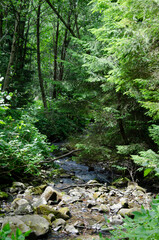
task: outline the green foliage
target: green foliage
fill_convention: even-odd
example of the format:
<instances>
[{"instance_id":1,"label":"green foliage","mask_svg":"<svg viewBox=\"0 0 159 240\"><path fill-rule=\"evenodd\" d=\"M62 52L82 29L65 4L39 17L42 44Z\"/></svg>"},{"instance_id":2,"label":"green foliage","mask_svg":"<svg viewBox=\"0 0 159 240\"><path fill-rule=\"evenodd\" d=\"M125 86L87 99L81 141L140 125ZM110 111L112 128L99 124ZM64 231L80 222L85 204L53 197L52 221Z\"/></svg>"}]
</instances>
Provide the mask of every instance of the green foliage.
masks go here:
<instances>
[{"instance_id":1,"label":"green foliage","mask_svg":"<svg viewBox=\"0 0 159 240\"><path fill-rule=\"evenodd\" d=\"M9 223L5 225L4 226L0 232L0 240L23 240L27 239L25 237L29 236L29 235L31 232L31 230L24 233L23 234L19 228L18 227L15 234L11 232L11 229Z\"/></svg>"},{"instance_id":2,"label":"green foliage","mask_svg":"<svg viewBox=\"0 0 159 240\"><path fill-rule=\"evenodd\" d=\"M26 113L23 113L22 109L11 111L8 106L4 103L3 98L3 94L1 94L0 115L0 119L2 119L2 123L0 125L0 164L1 170L0 172L1 176L12 176L16 174L21 175L25 173L32 174L38 174L38 163L48 157L49 153L49 147L46 141L46 136L42 135L32 123L33 119ZM12 115L18 116L18 118L13 118Z\"/></svg>"},{"instance_id":3,"label":"green foliage","mask_svg":"<svg viewBox=\"0 0 159 240\"><path fill-rule=\"evenodd\" d=\"M127 216L122 220L124 221L123 225L117 226L116 225L115 230L111 231L112 236L109 238L99 238L102 240L106 239L104 240L113 239L111 240L120 239L139 240L158 240L159 238L159 230L158 226L159 220L159 197L155 197L157 198L152 200L151 208L150 210L144 209L144 207L141 208L140 212L134 212L134 218L132 219Z\"/></svg>"},{"instance_id":4,"label":"green foliage","mask_svg":"<svg viewBox=\"0 0 159 240\"><path fill-rule=\"evenodd\" d=\"M142 143L138 144L140 143L133 144L133 143L129 145L117 145L117 151L118 149L117 153L124 155L128 155L137 153L145 148L146 148L144 144Z\"/></svg>"},{"instance_id":5,"label":"green foliage","mask_svg":"<svg viewBox=\"0 0 159 240\"><path fill-rule=\"evenodd\" d=\"M139 152L139 155L132 155L132 158L136 164L143 166L144 168L154 170L156 172L155 175L159 176L159 154L156 153L150 149L146 151L143 151ZM144 174L145 176L152 171L145 170L147 171Z\"/></svg>"},{"instance_id":6,"label":"green foliage","mask_svg":"<svg viewBox=\"0 0 159 240\"><path fill-rule=\"evenodd\" d=\"M43 109L41 102L36 102L36 104L31 106L29 111L32 116L36 118L35 126L38 128L41 133L46 134L49 140L56 141L65 139L69 136L78 132L82 130L89 120L85 115L86 107L85 103L71 99L70 101L67 97L61 97L58 99L53 101L55 102L53 103L50 101L48 105L48 110Z\"/></svg>"}]
</instances>

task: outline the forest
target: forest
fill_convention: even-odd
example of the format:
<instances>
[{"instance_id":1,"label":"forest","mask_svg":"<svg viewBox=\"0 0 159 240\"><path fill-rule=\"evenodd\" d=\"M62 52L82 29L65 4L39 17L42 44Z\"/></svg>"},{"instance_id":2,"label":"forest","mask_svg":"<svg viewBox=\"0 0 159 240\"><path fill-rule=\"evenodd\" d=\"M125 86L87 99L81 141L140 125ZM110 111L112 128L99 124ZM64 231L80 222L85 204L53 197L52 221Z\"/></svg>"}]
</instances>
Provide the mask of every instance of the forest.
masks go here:
<instances>
[{"instance_id":1,"label":"forest","mask_svg":"<svg viewBox=\"0 0 159 240\"><path fill-rule=\"evenodd\" d=\"M131 182L152 193L151 207L147 209L144 204L147 195L139 196L143 201L142 211L135 212L132 218L124 216L124 224L110 229L109 234L102 235L102 231L91 239L102 239L159 240L158 224L159 220L159 199L157 195L159 191L159 56L159 0L20 0L0 0L0 7L0 204L6 188L14 182L34 183L36 186L43 183L48 184L52 175L63 176L59 165L55 162L56 158L68 156L74 162L88 166L90 172L97 165L110 174L109 184L116 181L116 188L120 187L119 181L128 181L128 188ZM0 232L0 239L25 239L24 231L16 232L17 236L7 237L10 232L10 228L7 224ZM51 169L49 179L42 181L42 172ZM0 218L6 216L0 205ZM90 239L88 238L63 238L49 238L52 239ZM57 148L62 143L62 149ZM110 222L109 218L104 221Z\"/></svg>"}]
</instances>

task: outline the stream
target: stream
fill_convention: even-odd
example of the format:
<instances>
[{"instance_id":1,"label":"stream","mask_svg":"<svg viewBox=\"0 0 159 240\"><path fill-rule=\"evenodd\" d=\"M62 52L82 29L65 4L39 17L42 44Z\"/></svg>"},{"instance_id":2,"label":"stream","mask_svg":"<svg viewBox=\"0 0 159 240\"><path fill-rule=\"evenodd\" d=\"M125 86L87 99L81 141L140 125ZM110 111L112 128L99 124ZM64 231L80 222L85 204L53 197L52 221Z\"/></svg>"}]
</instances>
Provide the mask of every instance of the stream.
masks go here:
<instances>
[{"instance_id":1,"label":"stream","mask_svg":"<svg viewBox=\"0 0 159 240\"><path fill-rule=\"evenodd\" d=\"M54 161L61 169L61 174L54 174L51 168L46 170L42 169L41 172L42 185L34 186L18 182L13 183L12 187L8 188L7 193L13 196L13 198L10 202L3 200L1 206L2 215L5 214L0 218L0 222L2 225L8 215L10 222L14 219L18 225L19 218L31 229L33 229L39 240L100 240L99 233L102 233L103 237L110 236L109 230L114 229L114 225L121 224L123 223L123 219L126 215L133 216L133 211L139 211L143 205L145 209L149 209L151 201L154 196L152 193L147 193L145 189L140 186L135 182L131 182L129 179L117 181L112 183L112 177L110 172L106 170L101 166L96 164L90 167L85 164L78 163L69 158L64 158ZM46 227L39 223L39 221L45 222ZM47 176L51 176L52 180L48 180ZM42 234L37 234L38 231L43 232ZM35 216L38 220L32 220ZM105 216L109 221L106 223ZM40 227L43 229L36 230Z\"/></svg>"},{"instance_id":2,"label":"stream","mask_svg":"<svg viewBox=\"0 0 159 240\"><path fill-rule=\"evenodd\" d=\"M80 184L85 183L91 180L96 180L100 183L110 183L111 179L111 174L107 171L106 171L101 167L97 165L96 165L93 167L89 167L83 164L77 163L76 162L71 160L68 158L63 158L65 159L61 159L54 162L59 165L65 172L64 174L61 174L60 178L56 179L55 180L56 186L58 189L71 186L71 185L78 184L76 185Z\"/></svg>"}]
</instances>

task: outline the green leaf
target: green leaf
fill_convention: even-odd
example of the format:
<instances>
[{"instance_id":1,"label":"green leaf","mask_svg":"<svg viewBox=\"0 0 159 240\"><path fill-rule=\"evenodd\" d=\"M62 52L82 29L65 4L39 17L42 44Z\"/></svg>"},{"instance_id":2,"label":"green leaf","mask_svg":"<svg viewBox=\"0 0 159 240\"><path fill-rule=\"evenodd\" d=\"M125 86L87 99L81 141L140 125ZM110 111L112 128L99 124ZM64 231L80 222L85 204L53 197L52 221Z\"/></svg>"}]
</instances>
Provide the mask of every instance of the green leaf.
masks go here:
<instances>
[{"instance_id":1,"label":"green leaf","mask_svg":"<svg viewBox=\"0 0 159 240\"><path fill-rule=\"evenodd\" d=\"M144 177L145 177L154 169L150 168L148 168L144 170Z\"/></svg>"}]
</instances>

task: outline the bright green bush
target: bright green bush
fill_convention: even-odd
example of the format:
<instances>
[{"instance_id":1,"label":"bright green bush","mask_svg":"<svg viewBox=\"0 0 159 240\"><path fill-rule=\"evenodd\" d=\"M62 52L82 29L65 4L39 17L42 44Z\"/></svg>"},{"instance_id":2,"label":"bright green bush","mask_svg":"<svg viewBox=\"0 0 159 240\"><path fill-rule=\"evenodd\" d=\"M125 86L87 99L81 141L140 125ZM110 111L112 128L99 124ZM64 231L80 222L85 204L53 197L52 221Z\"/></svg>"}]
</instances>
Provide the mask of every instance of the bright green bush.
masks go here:
<instances>
[{"instance_id":1,"label":"bright green bush","mask_svg":"<svg viewBox=\"0 0 159 240\"><path fill-rule=\"evenodd\" d=\"M31 230L26 232L26 233L23 234L20 229L17 228L16 232L15 234L11 232L11 229L9 223L5 225L0 232L0 240L25 240L25 236L26 237L30 234Z\"/></svg>"},{"instance_id":2,"label":"bright green bush","mask_svg":"<svg viewBox=\"0 0 159 240\"><path fill-rule=\"evenodd\" d=\"M1 177L20 175L25 173L34 174L38 174L38 163L44 160L49 154L49 147L46 141L46 136L42 135L33 124L33 120L27 113L23 113L22 109L17 110L13 110L9 109L9 105L5 104L4 97L9 99L10 96L0 92L0 169L0 173ZM14 117L17 116L17 118Z\"/></svg>"},{"instance_id":3,"label":"bright green bush","mask_svg":"<svg viewBox=\"0 0 159 240\"><path fill-rule=\"evenodd\" d=\"M117 240L121 239L138 240L159 240L159 197L155 198L157 199L153 199L151 206L151 210L147 210L142 207L140 212L134 212L134 218L132 219L127 216L125 217L123 225L117 226L116 225L115 230L111 231L112 236L109 238L99 238L102 240Z\"/></svg>"}]
</instances>

